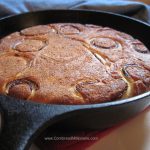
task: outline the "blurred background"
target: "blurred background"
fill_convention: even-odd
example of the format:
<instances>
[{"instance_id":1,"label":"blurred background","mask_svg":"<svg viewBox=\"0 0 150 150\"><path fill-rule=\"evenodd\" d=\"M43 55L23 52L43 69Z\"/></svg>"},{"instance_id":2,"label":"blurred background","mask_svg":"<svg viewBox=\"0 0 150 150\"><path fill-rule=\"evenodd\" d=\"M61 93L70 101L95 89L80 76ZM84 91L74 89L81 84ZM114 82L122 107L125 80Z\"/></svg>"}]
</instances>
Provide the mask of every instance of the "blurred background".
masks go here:
<instances>
[{"instance_id":1,"label":"blurred background","mask_svg":"<svg viewBox=\"0 0 150 150\"><path fill-rule=\"evenodd\" d=\"M137 18L150 23L150 8L149 3L150 5L150 0L0 0L0 17L3 17L15 14L23 13L24 12L40 10L47 9L81 9L96 10L100 10L109 11Z\"/></svg>"}]
</instances>

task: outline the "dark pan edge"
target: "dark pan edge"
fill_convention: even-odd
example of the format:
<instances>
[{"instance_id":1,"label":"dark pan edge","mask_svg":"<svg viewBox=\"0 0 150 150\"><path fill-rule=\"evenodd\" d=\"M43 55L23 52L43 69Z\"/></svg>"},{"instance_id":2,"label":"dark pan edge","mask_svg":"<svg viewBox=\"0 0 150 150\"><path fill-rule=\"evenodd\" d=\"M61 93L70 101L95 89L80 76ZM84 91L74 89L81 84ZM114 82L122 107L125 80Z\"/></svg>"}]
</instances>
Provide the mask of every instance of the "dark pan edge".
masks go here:
<instances>
[{"instance_id":1,"label":"dark pan edge","mask_svg":"<svg viewBox=\"0 0 150 150\"><path fill-rule=\"evenodd\" d=\"M64 11L69 11L82 12L80 13L85 12L89 13L88 12L100 13L112 15L117 16L123 18L129 19L140 23L149 27L150 27L150 24L135 18L134 18L120 14L111 12L109 11L104 11L98 10L100 11L96 10L91 10L77 9L68 9L70 10L62 9L54 9L56 10L52 9L44 9L46 10L42 10L34 11L26 12L18 14L15 14L0 18L0 21L4 21L6 19L13 18L11 17L16 17L29 14L33 14L39 12L47 12L52 11L50 12L61 11L59 12Z\"/></svg>"}]
</instances>

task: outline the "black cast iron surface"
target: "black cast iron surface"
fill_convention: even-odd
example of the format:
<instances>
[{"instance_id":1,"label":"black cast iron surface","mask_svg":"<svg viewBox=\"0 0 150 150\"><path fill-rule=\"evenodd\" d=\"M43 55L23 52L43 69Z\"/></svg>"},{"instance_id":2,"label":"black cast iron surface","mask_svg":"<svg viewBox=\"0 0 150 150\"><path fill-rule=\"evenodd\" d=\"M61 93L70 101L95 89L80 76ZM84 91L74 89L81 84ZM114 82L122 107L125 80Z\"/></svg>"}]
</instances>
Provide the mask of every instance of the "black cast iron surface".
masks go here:
<instances>
[{"instance_id":1,"label":"black cast iron surface","mask_svg":"<svg viewBox=\"0 0 150 150\"><path fill-rule=\"evenodd\" d=\"M49 126L56 124L58 127L82 130L83 129L102 129L110 127L116 124L133 116L147 107L150 103L150 91L141 95L128 99L117 101L104 103L100 104L84 105L52 105L42 104L20 100L6 96L0 94L0 110L2 111L3 121L3 126L2 130L0 134L0 150L27 150L35 138L45 129ZM0 20L0 38L10 33L21 30L21 29L35 25L40 24L67 22L94 24L106 26L128 33L142 41L150 50L150 25L130 18L117 15L111 13L101 12L88 11L70 10L48 10L46 11L33 12L10 17Z\"/></svg>"}]
</instances>

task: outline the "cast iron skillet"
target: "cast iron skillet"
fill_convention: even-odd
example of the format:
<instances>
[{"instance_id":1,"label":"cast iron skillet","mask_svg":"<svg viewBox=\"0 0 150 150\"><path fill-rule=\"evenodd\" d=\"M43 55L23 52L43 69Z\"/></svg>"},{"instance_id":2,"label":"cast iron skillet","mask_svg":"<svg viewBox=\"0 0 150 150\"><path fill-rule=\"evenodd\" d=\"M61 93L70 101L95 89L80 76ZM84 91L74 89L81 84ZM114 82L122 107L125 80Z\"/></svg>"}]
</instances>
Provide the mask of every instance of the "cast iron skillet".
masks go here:
<instances>
[{"instance_id":1,"label":"cast iron skillet","mask_svg":"<svg viewBox=\"0 0 150 150\"><path fill-rule=\"evenodd\" d=\"M0 150L24 150L28 149L31 144L36 137L45 129L55 123L59 126L65 128L78 129L102 129L110 127L116 124L121 121L133 116L147 107L150 103L150 91L141 95L131 98L112 102L108 102L99 104L85 105L63 105L41 104L27 101L19 100L12 98L8 96L0 95L0 107L2 112L3 120L3 126L0 137ZM44 11L33 12L14 16L6 18L0 19L0 36L2 37L12 32L20 30L27 27L33 26L39 24L44 24L62 22L74 22L101 25L111 27L116 29L130 34L142 41L150 50L150 25L141 22L134 19L111 13L103 12L88 11L74 10L48 10Z\"/></svg>"}]
</instances>

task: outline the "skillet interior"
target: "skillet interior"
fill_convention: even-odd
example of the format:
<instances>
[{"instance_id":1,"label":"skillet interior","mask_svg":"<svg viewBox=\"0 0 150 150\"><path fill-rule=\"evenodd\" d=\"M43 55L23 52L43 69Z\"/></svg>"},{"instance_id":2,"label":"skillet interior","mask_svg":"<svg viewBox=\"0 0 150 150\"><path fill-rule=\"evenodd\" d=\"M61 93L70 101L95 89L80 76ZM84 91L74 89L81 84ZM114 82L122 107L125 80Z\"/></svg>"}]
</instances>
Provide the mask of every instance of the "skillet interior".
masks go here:
<instances>
[{"instance_id":1,"label":"skillet interior","mask_svg":"<svg viewBox=\"0 0 150 150\"><path fill-rule=\"evenodd\" d=\"M27 102L16 100L12 98L5 96L1 96L0 99L1 99L0 104L2 107L4 114L4 127L1 135L0 142L1 149L22 150L27 149L33 140L38 135L47 127L55 122L62 120L61 124L57 123L57 126L62 127L77 129L103 129L115 125L115 124L128 118L135 115L138 112L142 110L149 105L150 100L149 99L150 92L130 99L113 102L104 103L100 104L88 105L69 106L61 105L54 105L36 104L31 102ZM60 22L88 23L106 26L128 33L142 41L150 50L149 36L150 34L150 26L146 24L118 15L102 12L79 11L71 10L52 10L50 11L43 11L24 14L7 18L0 20L0 36L2 37L8 34L22 29L28 27L39 24L55 23Z\"/></svg>"}]
</instances>

